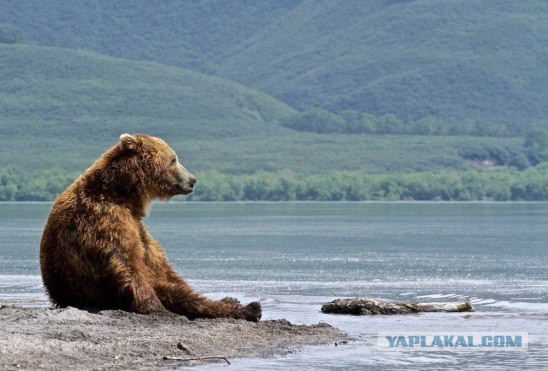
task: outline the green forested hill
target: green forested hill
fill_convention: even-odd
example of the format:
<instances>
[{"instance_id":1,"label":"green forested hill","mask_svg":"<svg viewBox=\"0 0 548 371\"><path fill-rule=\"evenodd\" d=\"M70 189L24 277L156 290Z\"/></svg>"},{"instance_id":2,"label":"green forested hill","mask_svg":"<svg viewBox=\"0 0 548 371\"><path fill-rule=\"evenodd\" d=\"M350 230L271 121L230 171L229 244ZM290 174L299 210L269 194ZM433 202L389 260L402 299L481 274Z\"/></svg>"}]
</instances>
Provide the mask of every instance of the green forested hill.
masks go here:
<instances>
[{"instance_id":1,"label":"green forested hill","mask_svg":"<svg viewBox=\"0 0 548 371\"><path fill-rule=\"evenodd\" d=\"M216 0L184 1L176 0L93 0L28 0L22 1L0 0L0 23L13 24L22 30L27 42L50 46L93 50L102 54L137 60L150 60L162 63L211 71L215 69L218 62L223 61L269 24L299 4L301 0L238 0L232 1Z\"/></svg>"},{"instance_id":2,"label":"green forested hill","mask_svg":"<svg viewBox=\"0 0 548 371\"><path fill-rule=\"evenodd\" d=\"M80 169L83 158L89 156L89 151L105 150L124 132L144 132L177 140L200 140L237 137L259 132L265 135L285 131L275 123L293 110L268 96L240 85L186 70L148 62L135 62L65 49L27 45L0 45L0 167L12 164L19 168L28 169L61 167L71 170ZM21 157L23 147L25 155Z\"/></svg>"},{"instance_id":3,"label":"green forested hill","mask_svg":"<svg viewBox=\"0 0 548 371\"><path fill-rule=\"evenodd\" d=\"M289 171L301 174L325 174L335 171L363 170L374 173L402 171L419 171L452 168L466 168L470 150L474 153L487 147L498 148L509 156L522 150L522 139L452 137L374 136L334 134L299 133L282 127L278 122L294 110L270 97L236 84L190 71L148 62L129 61L61 48L0 44L0 168L10 167L21 173L58 168L69 172L80 172L105 150L116 142L120 134L126 132L143 132L163 137L187 159L189 167L198 171L216 171L233 174Z\"/></svg>"},{"instance_id":4,"label":"green forested hill","mask_svg":"<svg viewBox=\"0 0 548 371\"><path fill-rule=\"evenodd\" d=\"M317 106L335 111L347 108L379 114L393 113L406 123L431 115L448 121L483 120L496 123L505 122L521 125L548 117L548 1L422 0L408 1L306 0L284 18L271 25L253 39L253 43L222 65L220 74L264 91L298 108Z\"/></svg>"},{"instance_id":5,"label":"green forested hill","mask_svg":"<svg viewBox=\"0 0 548 371\"><path fill-rule=\"evenodd\" d=\"M548 2L540 0L459 0L294 0L280 1L276 0L132 1L37 0L21 1L1 0L0 22L11 23L21 29L27 42L95 50L101 53L186 67L238 81L267 93L298 109L320 107L336 112L349 109L381 115L394 114L405 123L431 117L466 126L477 121L518 126L544 121L548 115L548 54Z\"/></svg>"},{"instance_id":6,"label":"green forested hill","mask_svg":"<svg viewBox=\"0 0 548 371\"><path fill-rule=\"evenodd\" d=\"M259 173L284 174L284 178L308 176L325 176L342 171L354 171L370 173L430 171L449 169L468 169L471 162L494 157L500 165L520 166L524 156L521 138L426 137L414 136L376 136L337 134L299 133L283 127L279 122L294 110L262 93L213 77L155 63L130 61L59 48L0 43L0 188L0 200L21 199L51 199L118 139L122 132L143 132L164 137L182 156L183 162L202 179L201 174L211 172L240 175L251 175ZM206 180L223 178L205 176Z\"/></svg>"},{"instance_id":7,"label":"green forested hill","mask_svg":"<svg viewBox=\"0 0 548 371\"><path fill-rule=\"evenodd\" d=\"M202 180L194 199L209 200L287 200L447 199L548 200L547 166L539 163L548 160L547 2L533 1L368 0L240 0L166 1L0 0L0 200L50 200L125 132L143 132L163 137L182 155L183 161Z\"/></svg>"}]
</instances>

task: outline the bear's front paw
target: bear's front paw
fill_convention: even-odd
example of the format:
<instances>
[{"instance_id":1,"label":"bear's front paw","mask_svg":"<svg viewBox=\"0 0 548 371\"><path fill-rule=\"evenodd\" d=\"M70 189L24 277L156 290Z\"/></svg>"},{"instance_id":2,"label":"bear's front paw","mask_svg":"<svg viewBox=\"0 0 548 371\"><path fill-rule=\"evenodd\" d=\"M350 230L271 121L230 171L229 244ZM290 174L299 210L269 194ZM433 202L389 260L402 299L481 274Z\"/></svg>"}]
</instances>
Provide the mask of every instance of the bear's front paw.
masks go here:
<instances>
[{"instance_id":1,"label":"bear's front paw","mask_svg":"<svg viewBox=\"0 0 548 371\"><path fill-rule=\"evenodd\" d=\"M257 322L261 319L262 315L262 311L261 304L258 302L251 302L246 306L241 308L243 313L244 319L250 321Z\"/></svg>"}]
</instances>

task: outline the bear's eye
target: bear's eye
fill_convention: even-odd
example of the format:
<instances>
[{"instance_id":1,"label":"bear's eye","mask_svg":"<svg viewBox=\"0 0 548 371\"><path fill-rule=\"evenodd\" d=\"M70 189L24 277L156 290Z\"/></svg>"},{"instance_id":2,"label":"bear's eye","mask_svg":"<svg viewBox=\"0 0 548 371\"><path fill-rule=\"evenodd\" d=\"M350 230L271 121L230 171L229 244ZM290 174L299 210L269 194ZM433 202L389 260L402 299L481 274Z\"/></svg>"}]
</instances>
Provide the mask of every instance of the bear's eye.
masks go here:
<instances>
[{"instance_id":1,"label":"bear's eye","mask_svg":"<svg viewBox=\"0 0 548 371\"><path fill-rule=\"evenodd\" d=\"M171 160L171 165L175 165L177 162L177 158L175 157L174 156Z\"/></svg>"}]
</instances>

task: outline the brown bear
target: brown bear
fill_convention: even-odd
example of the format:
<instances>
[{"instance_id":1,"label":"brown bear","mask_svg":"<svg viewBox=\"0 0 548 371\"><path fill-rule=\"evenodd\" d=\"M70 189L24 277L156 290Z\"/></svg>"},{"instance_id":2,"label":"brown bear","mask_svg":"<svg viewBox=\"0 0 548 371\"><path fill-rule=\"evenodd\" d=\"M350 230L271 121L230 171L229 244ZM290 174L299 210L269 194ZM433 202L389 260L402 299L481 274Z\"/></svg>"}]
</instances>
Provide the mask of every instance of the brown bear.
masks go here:
<instances>
[{"instance_id":1,"label":"brown bear","mask_svg":"<svg viewBox=\"0 0 548 371\"><path fill-rule=\"evenodd\" d=\"M192 193L196 178L180 164L174 151L162 139L142 134L131 135L123 133L118 144L111 148L57 198L53 205L42 237L40 249L40 261L43 283L50 298L56 306L63 307L70 306L97 310L118 309L145 314L170 311L185 316L190 319L227 317L257 321L261 318L261 306L257 301L244 306L234 301L213 301L195 292L168 263L163 247L149 234L142 221L153 199L168 199L176 195Z\"/></svg>"}]
</instances>

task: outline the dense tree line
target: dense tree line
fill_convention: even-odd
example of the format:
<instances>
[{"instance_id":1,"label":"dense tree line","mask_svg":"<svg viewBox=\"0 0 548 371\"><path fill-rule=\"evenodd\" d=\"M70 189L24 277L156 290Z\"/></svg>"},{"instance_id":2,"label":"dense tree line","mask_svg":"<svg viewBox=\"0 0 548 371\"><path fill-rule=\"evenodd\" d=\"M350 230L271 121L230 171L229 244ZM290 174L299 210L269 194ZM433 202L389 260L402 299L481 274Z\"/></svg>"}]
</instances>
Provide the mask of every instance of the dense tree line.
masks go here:
<instances>
[{"instance_id":1,"label":"dense tree line","mask_svg":"<svg viewBox=\"0 0 548 371\"><path fill-rule=\"evenodd\" d=\"M548 128L548 122L525 125L518 125L506 123L494 124L486 121L476 120L467 120L455 122L450 122L431 116L427 116L419 120L408 122L404 122L392 114L376 116L370 113L363 113L353 110L346 110L336 113L330 112L320 108L315 108L295 113L285 118L282 122L283 126L299 131L321 133L374 134L421 135L454 136L476 136L509 137L524 136L533 133L545 132Z\"/></svg>"},{"instance_id":2,"label":"dense tree line","mask_svg":"<svg viewBox=\"0 0 548 371\"><path fill-rule=\"evenodd\" d=\"M548 163L522 171L514 170L488 170L432 172L376 175L370 175L359 172L341 172L328 175L300 177L290 173L275 174L261 174L249 176L233 176L216 173L201 174L200 185L190 199L204 201L238 201L242 200L257 201L322 201L415 200L474 201L478 200L519 201L548 200Z\"/></svg>"},{"instance_id":3,"label":"dense tree line","mask_svg":"<svg viewBox=\"0 0 548 371\"><path fill-rule=\"evenodd\" d=\"M356 171L333 173L328 175L298 176L292 173L273 174L269 173L241 176L229 175L213 172L199 174L199 184L195 192L186 199L200 201L320 201L417 200L421 201L432 200L459 201L491 200L502 201L548 201L548 163L520 171L515 169L455 171L371 175ZM75 176L57 170L19 176L11 169L0 169L0 201L51 201L74 180Z\"/></svg>"},{"instance_id":4,"label":"dense tree line","mask_svg":"<svg viewBox=\"0 0 548 371\"><path fill-rule=\"evenodd\" d=\"M508 166L523 170L542 161L543 156L542 153L527 147L517 149L497 144L488 144L468 143L459 147L459 155L463 158L475 162L479 164L484 161L490 161L493 165L502 166Z\"/></svg>"},{"instance_id":5,"label":"dense tree line","mask_svg":"<svg viewBox=\"0 0 548 371\"><path fill-rule=\"evenodd\" d=\"M25 174L18 174L11 168L0 169L0 201L48 201L52 200L70 184L74 181L75 176L67 173L61 170L40 171L35 173Z\"/></svg>"}]
</instances>

